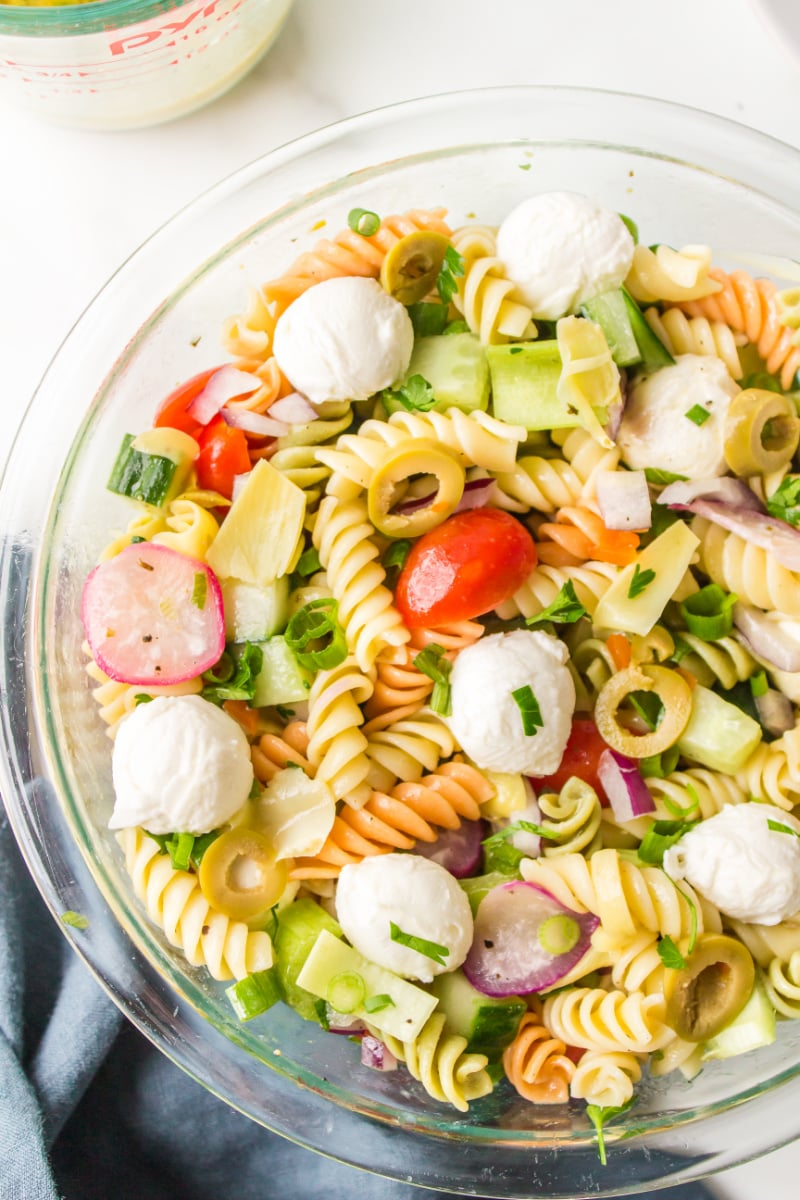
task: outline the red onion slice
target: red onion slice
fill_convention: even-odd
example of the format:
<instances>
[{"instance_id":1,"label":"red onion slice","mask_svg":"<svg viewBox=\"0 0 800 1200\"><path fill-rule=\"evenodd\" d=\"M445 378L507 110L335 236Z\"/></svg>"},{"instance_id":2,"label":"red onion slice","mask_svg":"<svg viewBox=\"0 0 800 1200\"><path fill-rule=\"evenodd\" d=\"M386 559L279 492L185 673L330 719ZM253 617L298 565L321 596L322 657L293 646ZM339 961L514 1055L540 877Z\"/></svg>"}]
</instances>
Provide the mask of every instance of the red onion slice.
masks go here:
<instances>
[{"instance_id":1,"label":"red onion slice","mask_svg":"<svg viewBox=\"0 0 800 1200\"><path fill-rule=\"evenodd\" d=\"M208 424L229 400L251 394L262 386L262 381L255 375L240 370L230 365L226 365L217 370L209 379L203 389L194 399L187 409L190 416L203 425Z\"/></svg>"},{"instance_id":2,"label":"red onion slice","mask_svg":"<svg viewBox=\"0 0 800 1200\"><path fill-rule=\"evenodd\" d=\"M280 437L288 433L290 427L285 422L277 420L265 414L252 412L247 410L234 410L227 408L222 410L222 415L227 424L251 434L266 437Z\"/></svg>"},{"instance_id":3,"label":"red onion slice","mask_svg":"<svg viewBox=\"0 0 800 1200\"><path fill-rule=\"evenodd\" d=\"M354 1037L360 1037L366 1032L364 1022L358 1017L352 1014L345 1014L337 1011L328 1004L326 1008L326 1017L329 1032Z\"/></svg>"},{"instance_id":4,"label":"red onion slice","mask_svg":"<svg viewBox=\"0 0 800 1200\"><path fill-rule=\"evenodd\" d=\"M234 476L233 479L231 500L235 501L243 489L249 479L252 472L246 472Z\"/></svg>"},{"instance_id":5,"label":"red onion slice","mask_svg":"<svg viewBox=\"0 0 800 1200\"><path fill-rule=\"evenodd\" d=\"M652 509L649 490L644 471L615 471L599 471L595 477L597 501L606 528L610 530L645 530L650 528L652 523Z\"/></svg>"},{"instance_id":6,"label":"red onion slice","mask_svg":"<svg viewBox=\"0 0 800 1200\"><path fill-rule=\"evenodd\" d=\"M307 423L317 419L319 414L307 398L296 392L294 392L274 402L268 410L269 416L289 424L296 424Z\"/></svg>"},{"instance_id":7,"label":"red onion slice","mask_svg":"<svg viewBox=\"0 0 800 1200\"><path fill-rule=\"evenodd\" d=\"M779 670L793 673L800 671L800 623L782 619L782 614L769 614L753 606L739 602L733 608L733 618L742 641L757 657ZM797 636L791 636L790 629L797 630Z\"/></svg>"},{"instance_id":8,"label":"red onion slice","mask_svg":"<svg viewBox=\"0 0 800 1200\"><path fill-rule=\"evenodd\" d=\"M754 698L754 703L762 726L769 733L778 736L794 728L795 722L793 705L787 696L773 688L769 688L766 693Z\"/></svg>"},{"instance_id":9,"label":"red onion slice","mask_svg":"<svg viewBox=\"0 0 800 1200\"><path fill-rule=\"evenodd\" d=\"M414 848L414 853L437 863L443 867L456 878L465 878L475 873L480 864L482 852L482 841L487 835L487 827L485 821L479 820L463 820L457 829L445 829L441 831L436 841L429 843L418 841Z\"/></svg>"},{"instance_id":10,"label":"red onion slice","mask_svg":"<svg viewBox=\"0 0 800 1200\"><path fill-rule=\"evenodd\" d=\"M594 914L574 912L562 905L547 891L525 881L513 881L491 889L480 904L475 920L473 944L462 969L474 987L486 995L497 996L523 995L543 990L554 985L578 964L590 947L591 937L600 922Z\"/></svg>"},{"instance_id":11,"label":"red onion slice","mask_svg":"<svg viewBox=\"0 0 800 1200\"><path fill-rule=\"evenodd\" d=\"M603 751L598 762L598 776L617 820L625 822L655 811L656 807L653 798L641 776L637 762L610 748Z\"/></svg>"},{"instance_id":12,"label":"red onion slice","mask_svg":"<svg viewBox=\"0 0 800 1200\"><path fill-rule=\"evenodd\" d=\"M400 502L392 509L393 513L403 515L407 515L428 507L436 498L438 494L438 490L414 498Z\"/></svg>"},{"instance_id":13,"label":"red onion slice","mask_svg":"<svg viewBox=\"0 0 800 1200\"><path fill-rule=\"evenodd\" d=\"M726 503L741 509L763 512L763 506L753 491L742 480L728 476L692 481L677 481L664 488L659 497L659 503L678 509L690 509L696 498Z\"/></svg>"},{"instance_id":14,"label":"red onion slice","mask_svg":"<svg viewBox=\"0 0 800 1200\"><path fill-rule=\"evenodd\" d=\"M494 485L494 480L490 478L478 478L466 482L462 496L455 510L456 513L472 509L486 506Z\"/></svg>"},{"instance_id":15,"label":"red onion slice","mask_svg":"<svg viewBox=\"0 0 800 1200\"><path fill-rule=\"evenodd\" d=\"M370 1068L381 1071L394 1071L398 1065L397 1059L383 1042L371 1035L365 1034L361 1040L361 1064Z\"/></svg>"},{"instance_id":16,"label":"red onion slice","mask_svg":"<svg viewBox=\"0 0 800 1200\"><path fill-rule=\"evenodd\" d=\"M725 477L721 479L686 483L680 482L669 485L661 494L659 501L674 509L687 510L705 518L736 534L748 542L766 550L782 565L791 571L800 571L800 530L766 513L754 493L740 480ZM701 485L706 491L700 492Z\"/></svg>"}]
</instances>

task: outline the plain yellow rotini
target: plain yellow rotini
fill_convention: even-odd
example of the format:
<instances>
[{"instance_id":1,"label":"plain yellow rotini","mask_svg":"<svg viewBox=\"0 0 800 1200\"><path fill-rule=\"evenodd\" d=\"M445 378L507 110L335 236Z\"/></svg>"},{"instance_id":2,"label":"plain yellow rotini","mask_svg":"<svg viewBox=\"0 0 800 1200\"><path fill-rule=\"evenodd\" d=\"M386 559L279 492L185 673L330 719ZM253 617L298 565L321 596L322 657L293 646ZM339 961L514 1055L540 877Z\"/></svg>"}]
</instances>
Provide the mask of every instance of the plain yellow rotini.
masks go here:
<instances>
[{"instance_id":1,"label":"plain yellow rotini","mask_svg":"<svg viewBox=\"0 0 800 1200\"><path fill-rule=\"evenodd\" d=\"M788 811L800 803L800 780L792 757L788 752L784 735L770 743L761 741L735 776L736 781L750 799L766 802ZM796 730L791 732L796 735Z\"/></svg>"},{"instance_id":2,"label":"plain yellow rotini","mask_svg":"<svg viewBox=\"0 0 800 1200\"><path fill-rule=\"evenodd\" d=\"M750 603L765 610L778 610L791 617L800 617L800 574L788 570L763 548L748 543L738 536L703 518L695 517L691 527L700 540L700 567L713 581L728 591L735 593L741 601Z\"/></svg>"},{"instance_id":3,"label":"plain yellow rotini","mask_svg":"<svg viewBox=\"0 0 800 1200\"><path fill-rule=\"evenodd\" d=\"M711 249L704 245L687 245L677 251L666 245L661 244L653 250L643 245L635 246L632 265L625 282L626 286L637 301L649 304L659 301L674 303L699 299L715 294L721 290L721 284L711 277Z\"/></svg>"},{"instance_id":4,"label":"plain yellow rotini","mask_svg":"<svg viewBox=\"0 0 800 1200\"><path fill-rule=\"evenodd\" d=\"M213 515L198 503L185 497L180 497L168 504L168 514L165 519L166 530L156 533L152 538L153 543L166 546L185 555L201 560L205 560L208 549L217 534L219 526Z\"/></svg>"},{"instance_id":5,"label":"plain yellow rotini","mask_svg":"<svg viewBox=\"0 0 800 1200\"><path fill-rule=\"evenodd\" d=\"M206 967L216 980L242 979L251 973L270 968L272 961L272 945L267 932L250 930L244 923L232 920L211 907L203 895L196 874L173 868L169 855L161 853L157 843L140 829L125 829L116 836L124 852L126 864L137 897L143 904L149 917L164 933L170 944L182 950L190 965Z\"/></svg>"},{"instance_id":6,"label":"plain yellow rotini","mask_svg":"<svg viewBox=\"0 0 800 1200\"><path fill-rule=\"evenodd\" d=\"M773 958L770 962L765 973L765 987L770 1000L777 1012L788 1019L800 1019L800 949L791 955L788 960Z\"/></svg>"},{"instance_id":7,"label":"plain yellow rotini","mask_svg":"<svg viewBox=\"0 0 800 1200\"><path fill-rule=\"evenodd\" d=\"M707 904L703 905L688 884L682 883L680 891L660 868L649 866L640 867L621 857L616 849L603 848L587 859L576 853L545 859L524 859L520 867L523 878L549 891L566 906L576 911L589 911L597 916L610 943L624 944L644 929L677 939L690 935L693 921L689 898L695 907L698 932L711 928L721 929L718 914Z\"/></svg>"},{"instance_id":8,"label":"plain yellow rotini","mask_svg":"<svg viewBox=\"0 0 800 1200\"><path fill-rule=\"evenodd\" d=\"M377 790L386 792L391 790L397 780L418 781L424 772L434 772L441 759L449 759L457 748L454 737L448 728L434 712L424 708L412 716L370 734L366 750L370 763L368 781Z\"/></svg>"},{"instance_id":9,"label":"plain yellow rotini","mask_svg":"<svg viewBox=\"0 0 800 1200\"><path fill-rule=\"evenodd\" d=\"M327 576L327 581L338 604L338 617L346 635L348 646L363 671L369 670L382 650L403 645L410 637L394 604L393 594L384 586L386 574L379 561L379 550L372 538L374 531L368 518L366 502L360 498L343 504L332 497L326 497L320 505L313 533L313 541Z\"/></svg>"},{"instance_id":10,"label":"plain yellow rotini","mask_svg":"<svg viewBox=\"0 0 800 1200\"><path fill-rule=\"evenodd\" d=\"M646 784L655 802L654 819L704 820L715 815L726 805L743 803L749 800L749 794L733 776L703 768L690 768L673 772L663 778L648 778Z\"/></svg>"},{"instance_id":11,"label":"plain yellow rotini","mask_svg":"<svg viewBox=\"0 0 800 1200\"><path fill-rule=\"evenodd\" d=\"M569 1045L596 1051L628 1051L636 1053L649 1053L666 1045L674 1034L665 1023L665 1002L663 996L654 994L628 993L618 990L607 991L602 988L575 987L546 998L544 1005L544 1022L554 1035Z\"/></svg>"},{"instance_id":12,"label":"plain yellow rotini","mask_svg":"<svg viewBox=\"0 0 800 1200\"><path fill-rule=\"evenodd\" d=\"M618 1107L627 1103L632 1098L634 1086L641 1078L642 1073L641 1058L628 1051L613 1050L609 1051L587 1051L581 1058L574 1073L570 1087L570 1094L572 1098L603 1107Z\"/></svg>"},{"instance_id":13,"label":"plain yellow rotini","mask_svg":"<svg viewBox=\"0 0 800 1200\"><path fill-rule=\"evenodd\" d=\"M85 668L87 674L97 686L91 689L91 693L98 707L98 714L107 727L106 733L111 739L115 738L121 720L134 710L137 704L136 696L143 694L154 698L168 696L179 696L197 694L202 691L203 683L201 677L178 684L166 686L152 686L134 685L110 679L94 662L89 645L86 641L81 648L89 658Z\"/></svg>"},{"instance_id":14,"label":"plain yellow rotini","mask_svg":"<svg viewBox=\"0 0 800 1200\"><path fill-rule=\"evenodd\" d=\"M492 1093L493 1086L486 1068L489 1059L483 1054L466 1053L466 1038L444 1032L445 1018L443 1014L435 1012L429 1017L415 1041L406 1042L376 1031L374 1035L380 1037L399 1061L404 1061L411 1075L420 1082L427 1093L435 1100L449 1103L462 1112L468 1111L469 1102Z\"/></svg>"},{"instance_id":15,"label":"plain yellow rotini","mask_svg":"<svg viewBox=\"0 0 800 1200\"><path fill-rule=\"evenodd\" d=\"M453 298L454 307L463 315L470 330L479 336L483 344L502 344L512 339L535 338L537 333L530 309L518 294L515 286L507 277L504 265L497 256L495 230L487 226L470 225L454 231L451 242L463 258L464 274L457 279L458 289Z\"/></svg>"},{"instance_id":16,"label":"plain yellow rotini","mask_svg":"<svg viewBox=\"0 0 800 1200\"><path fill-rule=\"evenodd\" d=\"M658 936L649 931L642 930L631 940L621 945L615 945L609 941L607 948L612 951L611 980L615 988L627 992L640 992L646 995L656 994L662 995L666 969L658 952ZM601 950L607 940L602 929L595 934L594 943Z\"/></svg>"},{"instance_id":17,"label":"plain yellow rotini","mask_svg":"<svg viewBox=\"0 0 800 1200\"><path fill-rule=\"evenodd\" d=\"M681 658L680 665L693 674L702 686L711 687L718 682L726 690L734 687L736 683L746 681L758 669L756 661L747 649L734 637L728 636L712 641L706 641L691 634L687 631L681 631L679 637L691 650Z\"/></svg>"},{"instance_id":18,"label":"plain yellow rotini","mask_svg":"<svg viewBox=\"0 0 800 1200\"><path fill-rule=\"evenodd\" d=\"M355 807L361 807L370 797L371 789L367 781L370 765L366 756L367 740L360 728L364 719L360 707L372 695L373 681L364 675L353 657L349 656L336 667L318 672L309 691L306 728L308 736L307 758L316 771L316 776L330 786L336 798L344 800Z\"/></svg>"},{"instance_id":19,"label":"plain yellow rotini","mask_svg":"<svg viewBox=\"0 0 800 1200\"><path fill-rule=\"evenodd\" d=\"M674 355L688 354L717 357L723 361L733 379L740 380L743 374L738 351L739 342L730 327L722 321L710 321L704 317L688 318L680 308L674 307L660 312L656 307L649 307L644 314L647 323L669 352Z\"/></svg>"},{"instance_id":20,"label":"plain yellow rotini","mask_svg":"<svg viewBox=\"0 0 800 1200\"><path fill-rule=\"evenodd\" d=\"M612 564L599 562L589 562L576 567L567 568L544 565L537 566L519 590L509 599L496 607L495 612L502 619L512 619L518 616L530 617L538 614L555 600L562 587L568 582L572 582L577 597L591 616L599 601L619 573L620 568Z\"/></svg>"}]
</instances>

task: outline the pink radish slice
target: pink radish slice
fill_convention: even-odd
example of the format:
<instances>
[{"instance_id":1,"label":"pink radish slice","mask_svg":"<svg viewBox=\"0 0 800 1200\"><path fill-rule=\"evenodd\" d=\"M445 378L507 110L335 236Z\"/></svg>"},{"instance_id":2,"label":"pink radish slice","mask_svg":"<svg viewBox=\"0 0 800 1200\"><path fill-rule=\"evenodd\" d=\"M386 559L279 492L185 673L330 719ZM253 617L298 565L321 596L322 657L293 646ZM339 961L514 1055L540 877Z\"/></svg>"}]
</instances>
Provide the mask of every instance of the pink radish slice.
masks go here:
<instances>
[{"instance_id":1,"label":"pink radish slice","mask_svg":"<svg viewBox=\"0 0 800 1200\"><path fill-rule=\"evenodd\" d=\"M381 1071L391 1071L397 1068L398 1063L395 1057L384 1043L371 1035L365 1035L361 1041L361 1059L362 1065Z\"/></svg>"},{"instance_id":2,"label":"pink radish slice","mask_svg":"<svg viewBox=\"0 0 800 1200\"><path fill-rule=\"evenodd\" d=\"M473 944L462 968L473 986L486 995L503 997L537 992L554 985L578 964L589 948L592 934L599 924L598 918L590 913L577 913L563 906L547 891L525 881L513 881L493 887L480 903L475 920Z\"/></svg>"},{"instance_id":3,"label":"pink radish slice","mask_svg":"<svg viewBox=\"0 0 800 1200\"><path fill-rule=\"evenodd\" d=\"M224 650L225 636L222 594L217 578L207 565L165 546L143 542L130 546L92 571L83 587L82 618L86 635L97 665L113 680L144 685L171 685L196 677L216 663Z\"/></svg>"},{"instance_id":4,"label":"pink radish slice","mask_svg":"<svg viewBox=\"0 0 800 1200\"><path fill-rule=\"evenodd\" d=\"M486 823L480 820L464 820L458 828L442 830L436 840L429 843L418 841L414 848L414 853L437 863L442 866L456 878L464 878L473 874L479 866L482 852L481 842L487 835Z\"/></svg>"}]
</instances>

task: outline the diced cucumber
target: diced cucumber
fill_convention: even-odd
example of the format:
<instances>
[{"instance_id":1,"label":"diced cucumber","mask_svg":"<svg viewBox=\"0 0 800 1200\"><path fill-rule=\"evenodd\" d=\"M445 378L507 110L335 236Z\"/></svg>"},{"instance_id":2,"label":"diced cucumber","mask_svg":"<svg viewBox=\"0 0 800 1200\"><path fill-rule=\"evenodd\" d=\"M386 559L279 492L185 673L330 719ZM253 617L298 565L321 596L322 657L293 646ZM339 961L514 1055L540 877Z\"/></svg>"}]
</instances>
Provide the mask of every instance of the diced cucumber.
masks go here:
<instances>
[{"instance_id":1,"label":"diced cucumber","mask_svg":"<svg viewBox=\"0 0 800 1200\"><path fill-rule=\"evenodd\" d=\"M624 295L621 289L615 289L599 295L581 305L582 314L600 326L606 338L614 361L618 366L625 367L642 362L642 355L635 336Z\"/></svg>"},{"instance_id":2,"label":"diced cucumber","mask_svg":"<svg viewBox=\"0 0 800 1200\"><path fill-rule=\"evenodd\" d=\"M478 907L486 895L492 888L501 884L507 884L514 876L496 871L479 876L459 879L458 883L467 896L473 916L477 913Z\"/></svg>"},{"instance_id":3,"label":"diced cucumber","mask_svg":"<svg viewBox=\"0 0 800 1200\"><path fill-rule=\"evenodd\" d=\"M459 334L422 337L415 341L406 379L414 375L422 375L432 387L436 402L433 411L442 411L454 406L466 412L488 409L489 399L489 371L485 352L478 337L467 332ZM383 402L389 415L396 411L402 411L402 405L397 401L384 396Z\"/></svg>"},{"instance_id":4,"label":"diced cucumber","mask_svg":"<svg viewBox=\"0 0 800 1200\"><path fill-rule=\"evenodd\" d=\"M279 978L274 966L247 976L226 989L226 994L236 1014L241 1021L246 1021L266 1011L282 998Z\"/></svg>"},{"instance_id":5,"label":"diced cucumber","mask_svg":"<svg viewBox=\"0 0 800 1200\"><path fill-rule=\"evenodd\" d=\"M437 977L431 986L431 992L439 999L439 1011L445 1014L447 1031L466 1038L468 1043L467 1050L485 1053L494 1056L511 1042L516 1034L520 1020L527 1007L525 1001L518 996L502 998L486 996L474 987L459 968Z\"/></svg>"},{"instance_id":6,"label":"diced cucumber","mask_svg":"<svg viewBox=\"0 0 800 1200\"><path fill-rule=\"evenodd\" d=\"M308 670L299 664L294 653L281 635L277 635L259 644L263 657L261 670L256 678L253 705L259 707L296 703L307 699L313 676Z\"/></svg>"},{"instance_id":7,"label":"diced cucumber","mask_svg":"<svg viewBox=\"0 0 800 1200\"><path fill-rule=\"evenodd\" d=\"M508 423L521 425L531 431L573 427L581 423L576 410L557 394L562 366L557 340L548 340L486 347L491 379L493 412L496 417ZM595 413L602 424L607 421L607 410L598 408Z\"/></svg>"},{"instance_id":8,"label":"diced cucumber","mask_svg":"<svg viewBox=\"0 0 800 1200\"><path fill-rule=\"evenodd\" d=\"M776 1012L769 999L760 972L757 971L753 990L749 999L734 1021L714 1037L705 1043L702 1049L702 1061L706 1061L730 1058L773 1043L776 1036Z\"/></svg>"},{"instance_id":9,"label":"diced cucumber","mask_svg":"<svg viewBox=\"0 0 800 1200\"><path fill-rule=\"evenodd\" d=\"M364 1002L349 1010L385 1033L404 1041L416 1039L437 1004L437 999L421 988L365 958L356 950L323 929L305 961L297 980L298 985L332 1005L343 977L358 976L364 985ZM371 1011L367 1007L370 997L390 997L391 1003ZM351 1000L357 999L355 981L351 979L347 994Z\"/></svg>"},{"instance_id":10,"label":"diced cucumber","mask_svg":"<svg viewBox=\"0 0 800 1200\"><path fill-rule=\"evenodd\" d=\"M621 290L626 307L632 331L638 345L643 365L649 368L658 368L673 364L675 360L656 334L651 330L638 305L624 286Z\"/></svg>"},{"instance_id":11,"label":"diced cucumber","mask_svg":"<svg viewBox=\"0 0 800 1200\"><path fill-rule=\"evenodd\" d=\"M739 708L711 690L697 684L692 690L692 708L689 721L677 743L680 753L708 768L732 775L741 768L761 740L761 726Z\"/></svg>"},{"instance_id":12,"label":"diced cucumber","mask_svg":"<svg viewBox=\"0 0 800 1200\"><path fill-rule=\"evenodd\" d=\"M232 578L221 581L225 622L226 640L237 643L265 641L285 628L288 618L289 576L283 576L272 583L261 587Z\"/></svg>"},{"instance_id":13,"label":"diced cucumber","mask_svg":"<svg viewBox=\"0 0 800 1200\"><path fill-rule=\"evenodd\" d=\"M699 544L699 540L684 521L678 520L657 537L637 555L636 560L622 570L600 600L595 610L593 621L596 629L627 632L645 636L653 628L680 584Z\"/></svg>"},{"instance_id":14,"label":"diced cucumber","mask_svg":"<svg viewBox=\"0 0 800 1200\"><path fill-rule=\"evenodd\" d=\"M162 507L178 495L186 483L199 448L194 440L183 432L167 428L150 429L137 436L125 435L107 484L108 490L155 507Z\"/></svg>"},{"instance_id":15,"label":"diced cucumber","mask_svg":"<svg viewBox=\"0 0 800 1200\"><path fill-rule=\"evenodd\" d=\"M315 996L298 984L297 979L310 952L323 930L335 939L342 936L341 928L335 920L313 900L305 898L294 902L276 913L277 929L273 938L274 962L285 1001L305 1019L322 1023L321 1014L325 1008Z\"/></svg>"}]
</instances>

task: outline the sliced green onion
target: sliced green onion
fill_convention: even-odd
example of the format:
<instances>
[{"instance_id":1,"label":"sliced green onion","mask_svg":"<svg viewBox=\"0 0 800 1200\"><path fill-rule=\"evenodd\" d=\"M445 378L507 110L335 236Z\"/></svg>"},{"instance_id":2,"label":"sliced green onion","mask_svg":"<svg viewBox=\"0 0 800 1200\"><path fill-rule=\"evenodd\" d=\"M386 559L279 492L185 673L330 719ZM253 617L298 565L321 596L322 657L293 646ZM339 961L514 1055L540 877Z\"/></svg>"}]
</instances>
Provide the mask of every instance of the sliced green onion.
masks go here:
<instances>
[{"instance_id":1,"label":"sliced green onion","mask_svg":"<svg viewBox=\"0 0 800 1200\"><path fill-rule=\"evenodd\" d=\"M526 685L510 692L521 713L524 735L529 736L535 736L539 728L544 728L544 723L539 704L530 686Z\"/></svg>"},{"instance_id":2,"label":"sliced green onion","mask_svg":"<svg viewBox=\"0 0 800 1200\"><path fill-rule=\"evenodd\" d=\"M750 678L750 683L751 693L754 698L760 697L766 694L769 689L769 686L765 670L761 670Z\"/></svg>"},{"instance_id":3,"label":"sliced green onion","mask_svg":"<svg viewBox=\"0 0 800 1200\"><path fill-rule=\"evenodd\" d=\"M449 681L449 676L453 666L446 657L444 648L436 643L430 643L426 648L414 657L413 664L419 671L434 681L434 688L430 700L430 708L439 715L448 716L452 715L451 687Z\"/></svg>"},{"instance_id":4,"label":"sliced green onion","mask_svg":"<svg viewBox=\"0 0 800 1200\"><path fill-rule=\"evenodd\" d=\"M395 567L402 568L412 548L412 544L410 540L404 539L400 539L390 543L383 555L381 560L382 564L385 568L390 568Z\"/></svg>"},{"instance_id":5,"label":"sliced green onion","mask_svg":"<svg viewBox=\"0 0 800 1200\"><path fill-rule=\"evenodd\" d=\"M730 634L733 627L733 608L739 597L735 594L725 592L717 583L710 583L686 598L680 605L680 611L689 632L704 641L715 641Z\"/></svg>"},{"instance_id":6,"label":"sliced green onion","mask_svg":"<svg viewBox=\"0 0 800 1200\"><path fill-rule=\"evenodd\" d=\"M637 563L629 586L627 595L629 599L634 599L644 591L655 578L657 573L652 569L642 570L639 564Z\"/></svg>"},{"instance_id":7,"label":"sliced green onion","mask_svg":"<svg viewBox=\"0 0 800 1200\"><path fill-rule=\"evenodd\" d=\"M791 835L796 837L800 837L800 833L790 827L772 819L768 819L767 826L769 830Z\"/></svg>"},{"instance_id":8,"label":"sliced green onion","mask_svg":"<svg viewBox=\"0 0 800 1200\"><path fill-rule=\"evenodd\" d=\"M664 966L670 969L684 969L686 966L686 960L672 939L669 935L665 935L659 939L657 946L657 951Z\"/></svg>"},{"instance_id":9,"label":"sliced green onion","mask_svg":"<svg viewBox=\"0 0 800 1200\"><path fill-rule=\"evenodd\" d=\"M676 769L680 755L677 746L672 746L658 754L647 757L639 760L639 768L642 778L664 778L672 773Z\"/></svg>"},{"instance_id":10,"label":"sliced green onion","mask_svg":"<svg viewBox=\"0 0 800 1200\"><path fill-rule=\"evenodd\" d=\"M206 684L202 692L202 697L220 706L227 700L241 700L251 703L255 694L256 681L263 665L263 652L260 646L254 643L246 642L238 657L238 662L227 650L213 669L204 673L202 678Z\"/></svg>"},{"instance_id":11,"label":"sliced green onion","mask_svg":"<svg viewBox=\"0 0 800 1200\"><path fill-rule=\"evenodd\" d=\"M284 634L285 640L301 665L318 670L332 668L343 662L347 655L347 644L344 632L337 620L338 604L333 598L323 597L309 602L292 617Z\"/></svg>"},{"instance_id":12,"label":"sliced green onion","mask_svg":"<svg viewBox=\"0 0 800 1200\"><path fill-rule=\"evenodd\" d=\"M295 568L296 573L305 578L321 570L322 566L318 551L315 547L309 547L300 557Z\"/></svg>"},{"instance_id":13,"label":"sliced green onion","mask_svg":"<svg viewBox=\"0 0 800 1200\"><path fill-rule=\"evenodd\" d=\"M665 851L680 840L697 822L690 822L682 820L672 821L657 820L653 822L639 846L637 851L640 859L649 864L662 866Z\"/></svg>"},{"instance_id":14,"label":"sliced green onion","mask_svg":"<svg viewBox=\"0 0 800 1200\"><path fill-rule=\"evenodd\" d=\"M642 719L650 731L656 731L664 714L664 706L659 696L653 692L638 691L630 693L627 698L630 705Z\"/></svg>"},{"instance_id":15,"label":"sliced green onion","mask_svg":"<svg viewBox=\"0 0 800 1200\"><path fill-rule=\"evenodd\" d=\"M693 785L687 782L685 782L684 787L692 802L686 809L679 804L665 795L660 798L667 811L671 813L676 820L684 823L696 814L701 812L701 807L699 795Z\"/></svg>"},{"instance_id":16,"label":"sliced green onion","mask_svg":"<svg viewBox=\"0 0 800 1200\"><path fill-rule=\"evenodd\" d=\"M347 220L350 229L364 237L369 237L377 233L381 223L380 217L373 211L358 207L350 210Z\"/></svg>"},{"instance_id":17,"label":"sliced green onion","mask_svg":"<svg viewBox=\"0 0 800 1200\"><path fill-rule=\"evenodd\" d=\"M327 991L327 1001L337 1013L349 1014L362 1007L366 996L366 985L362 976L356 972L344 972L336 975L330 980Z\"/></svg>"},{"instance_id":18,"label":"sliced green onion","mask_svg":"<svg viewBox=\"0 0 800 1200\"><path fill-rule=\"evenodd\" d=\"M372 1013L381 1011L386 1008L396 1004L389 994L383 993L369 997L364 1001L363 1008L368 1013Z\"/></svg>"},{"instance_id":19,"label":"sliced green onion","mask_svg":"<svg viewBox=\"0 0 800 1200\"><path fill-rule=\"evenodd\" d=\"M686 481L688 477L665 470L647 467L644 471L645 477L647 482L655 485L664 485L681 481Z\"/></svg>"},{"instance_id":20,"label":"sliced green onion","mask_svg":"<svg viewBox=\"0 0 800 1200\"><path fill-rule=\"evenodd\" d=\"M404 932L393 920L390 924L390 937L392 941L412 949L442 966L446 966L446 960L449 956L450 952L447 947L420 937Z\"/></svg>"},{"instance_id":21,"label":"sliced green onion","mask_svg":"<svg viewBox=\"0 0 800 1200\"><path fill-rule=\"evenodd\" d=\"M87 917L72 910L67 910L61 914L60 919L66 925L81 930L88 928L89 922Z\"/></svg>"},{"instance_id":22,"label":"sliced green onion","mask_svg":"<svg viewBox=\"0 0 800 1200\"><path fill-rule=\"evenodd\" d=\"M195 572L191 600L192 604L201 610L205 607L207 596L207 576L205 572Z\"/></svg>"},{"instance_id":23,"label":"sliced green onion","mask_svg":"<svg viewBox=\"0 0 800 1200\"><path fill-rule=\"evenodd\" d=\"M570 579L561 588L554 601L539 613L526 619L526 624L530 627L549 621L562 624L572 624L587 615L587 611L578 598L575 592L573 583Z\"/></svg>"},{"instance_id":24,"label":"sliced green onion","mask_svg":"<svg viewBox=\"0 0 800 1200\"><path fill-rule=\"evenodd\" d=\"M701 426L709 419L711 415L710 411L699 404L695 404L690 409L686 411L684 415L697 426Z\"/></svg>"},{"instance_id":25,"label":"sliced green onion","mask_svg":"<svg viewBox=\"0 0 800 1200\"><path fill-rule=\"evenodd\" d=\"M557 956L567 953L575 946L580 936L580 927L574 919L564 914L557 914L546 919L539 927L537 934L537 938L541 947L546 953Z\"/></svg>"},{"instance_id":26,"label":"sliced green onion","mask_svg":"<svg viewBox=\"0 0 800 1200\"><path fill-rule=\"evenodd\" d=\"M447 324L443 331L444 335L451 335L469 332L469 327L466 321L460 319L451 321Z\"/></svg>"},{"instance_id":27,"label":"sliced green onion","mask_svg":"<svg viewBox=\"0 0 800 1200\"><path fill-rule=\"evenodd\" d=\"M195 841L194 834L184 833L174 833L166 845L174 870L188 870Z\"/></svg>"},{"instance_id":28,"label":"sliced green onion","mask_svg":"<svg viewBox=\"0 0 800 1200\"><path fill-rule=\"evenodd\" d=\"M673 885L686 902L690 910L690 931L689 942L687 948L687 955L691 956L695 948L696 944L698 929L698 917L697 908L692 898L683 891L673 880Z\"/></svg>"},{"instance_id":29,"label":"sliced green onion","mask_svg":"<svg viewBox=\"0 0 800 1200\"><path fill-rule=\"evenodd\" d=\"M633 238L634 244L638 244L639 238L639 233L637 224L632 218L622 213L618 213L619 216Z\"/></svg>"},{"instance_id":30,"label":"sliced green onion","mask_svg":"<svg viewBox=\"0 0 800 1200\"><path fill-rule=\"evenodd\" d=\"M145 542L146 540L145 538L139 535L133 535L130 540L130 544L139 544Z\"/></svg>"},{"instance_id":31,"label":"sliced green onion","mask_svg":"<svg viewBox=\"0 0 800 1200\"><path fill-rule=\"evenodd\" d=\"M226 989L226 994L237 1016L243 1021L249 1020L268 1010L282 998L279 980L275 968L268 968L245 977Z\"/></svg>"}]
</instances>

